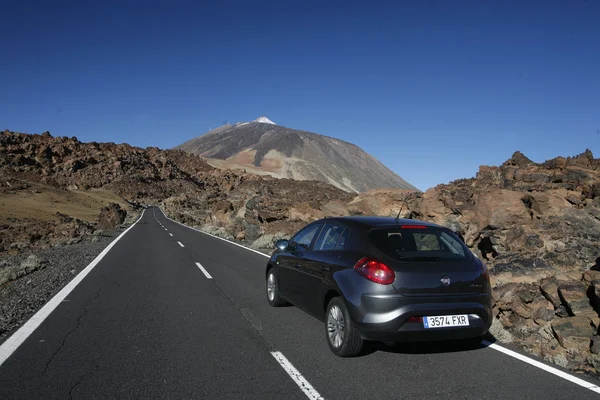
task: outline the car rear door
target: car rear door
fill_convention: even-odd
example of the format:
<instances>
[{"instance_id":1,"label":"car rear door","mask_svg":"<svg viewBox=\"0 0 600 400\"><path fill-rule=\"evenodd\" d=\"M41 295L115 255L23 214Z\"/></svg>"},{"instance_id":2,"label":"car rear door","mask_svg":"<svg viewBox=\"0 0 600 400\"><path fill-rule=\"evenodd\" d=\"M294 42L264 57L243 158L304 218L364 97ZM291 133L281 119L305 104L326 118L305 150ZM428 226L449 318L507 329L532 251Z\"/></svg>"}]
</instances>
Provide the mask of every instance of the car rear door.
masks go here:
<instances>
[{"instance_id":1,"label":"car rear door","mask_svg":"<svg viewBox=\"0 0 600 400\"><path fill-rule=\"evenodd\" d=\"M307 311L314 315L318 316L322 315L324 308L323 302L325 293L328 287L331 286L333 273L342 268L342 264L340 260L343 249L348 240L349 230L339 224L333 223L326 223L320 232L319 236L312 248L306 255L302 271L303 275L302 282L304 286L303 293L305 297L304 301Z\"/></svg>"}]
</instances>

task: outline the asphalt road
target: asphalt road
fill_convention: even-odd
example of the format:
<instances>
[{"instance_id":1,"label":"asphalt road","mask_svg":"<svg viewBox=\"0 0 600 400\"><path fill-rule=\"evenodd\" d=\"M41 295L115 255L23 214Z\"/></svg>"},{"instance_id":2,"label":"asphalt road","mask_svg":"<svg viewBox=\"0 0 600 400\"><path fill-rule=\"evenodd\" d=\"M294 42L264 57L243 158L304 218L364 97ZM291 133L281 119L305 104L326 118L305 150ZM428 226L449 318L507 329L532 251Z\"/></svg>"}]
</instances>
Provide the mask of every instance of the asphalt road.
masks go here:
<instances>
[{"instance_id":1,"label":"asphalt road","mask_svg":"<svg viewBox=\"0 0 600 400\"><path fill-rule=\"evenodd\" d=\"M107 254L25 341L0 367L0 399L131 398L298 399L315 398L319 395L327 399L391 399L412 398L511 399L523 398L582 399L599 397L597 393L483 345L470 350L446 344L403 345L391 347L375 344L369 345L362 356L349 359L337 358L328 349L322 322L294 307L272 308L266 302L264 275L266 257L170 221L157 208L148 208L141 219ZM281 353L302 376L295 374L280 357Z\"/></svg>"}]
</instances>

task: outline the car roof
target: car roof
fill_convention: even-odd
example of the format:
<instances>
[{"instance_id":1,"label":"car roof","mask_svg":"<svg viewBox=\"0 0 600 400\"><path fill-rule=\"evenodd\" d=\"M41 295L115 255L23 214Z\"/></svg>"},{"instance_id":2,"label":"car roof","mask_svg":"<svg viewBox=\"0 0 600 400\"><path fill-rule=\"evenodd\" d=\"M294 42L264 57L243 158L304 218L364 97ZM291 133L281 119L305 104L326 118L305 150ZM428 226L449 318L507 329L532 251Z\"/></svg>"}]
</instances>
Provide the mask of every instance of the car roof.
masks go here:
<instances>
[{"instance_id":1,"label":"car roof","mask_svg":"<svg viewBox=\"0 0 600 400\"><path fill-rule=\"evenodd\" d=\"M383 227L392 227L404 225L422 225L432 227L444 228L443 226L419 220L389 217L373 216L346 216L342 217L326 217L320 221L329 222L338 221L342 223L348 223L368 228Z\"/></svg>"}]
</instances>

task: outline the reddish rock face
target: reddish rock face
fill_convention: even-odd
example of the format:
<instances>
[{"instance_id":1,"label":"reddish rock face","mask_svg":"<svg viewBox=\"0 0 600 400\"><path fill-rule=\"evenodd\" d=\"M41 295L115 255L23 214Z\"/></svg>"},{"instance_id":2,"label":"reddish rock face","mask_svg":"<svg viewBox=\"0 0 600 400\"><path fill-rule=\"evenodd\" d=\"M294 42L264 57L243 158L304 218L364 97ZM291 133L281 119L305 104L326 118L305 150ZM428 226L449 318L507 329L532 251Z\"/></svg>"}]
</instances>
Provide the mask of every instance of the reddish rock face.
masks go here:
<instances>
[{"instance_id":1,"label":"reddish rock face","mask_svg":"<svg viewBox=\"0 0 600 400\"><path fill-rule=\"evenodd\" d=\"M600 292L598 288L600 263L600 161L587 151L578 156L566 158L560 157L538 165L518 152L499 167L482 166L475 178L459 180L432 188L422 194L416 193L410 201L397 200L397 194L382 191L362 193L350 203L349 210L355 210L360 205L366 213L388 215L390 210L403 208L403 215L437 223L450 227L464 236L466 243L490 268L495 300L495 316L513 340L535 354L575 370L600 372L600 356L590 351L590 345L600 325Z\"/></svg>"}]
</instances>

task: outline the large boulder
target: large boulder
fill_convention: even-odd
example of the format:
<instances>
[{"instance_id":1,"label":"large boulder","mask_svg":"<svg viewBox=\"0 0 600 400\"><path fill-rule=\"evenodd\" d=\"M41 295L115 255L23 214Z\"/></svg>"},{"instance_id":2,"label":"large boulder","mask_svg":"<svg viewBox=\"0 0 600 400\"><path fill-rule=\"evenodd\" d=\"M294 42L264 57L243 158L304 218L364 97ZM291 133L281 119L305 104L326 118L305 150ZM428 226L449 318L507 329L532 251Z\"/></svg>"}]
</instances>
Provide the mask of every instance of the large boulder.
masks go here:
<instances>
[{"instance_id":1,"label":"large boulder","mask_svg":"<svg viewBox=\"0 0 600 400\"><path fill-rule=\"evenodd\" d=\"M127 213L125 210L121 209L120 205L116 203L111 203L107 206L102 208L99 215L98 220L98 226L102 229L114 229L122 224L125 220Z\"/></svg>"},{"instance_id":2,"label":"large boulder","mask_svg":"<svg viewBox=\"0 0 600 400\"><path fill-rule=\"evenodd\" d=\"M558 288L558 293L562 303L565 307L570 316L575 316L580 315L589 311L590 311L590 303L586 293L587 289L585 284L582 282L574 282L560 285Z\"/></svg>"},{"instance_id":3,"label":"large boulder","mask_svg":"<svg viewBox=\"0 0 600 400\"><path fill-rule=\"evenodd\" d=\"M561 347L565 349L565 353L568 360L577 364L585 362L588 358L592 338L594 330L590 323L589 319L579 316L561 318L552 322L552 330Z\"/></svg>"}]
</instances>

